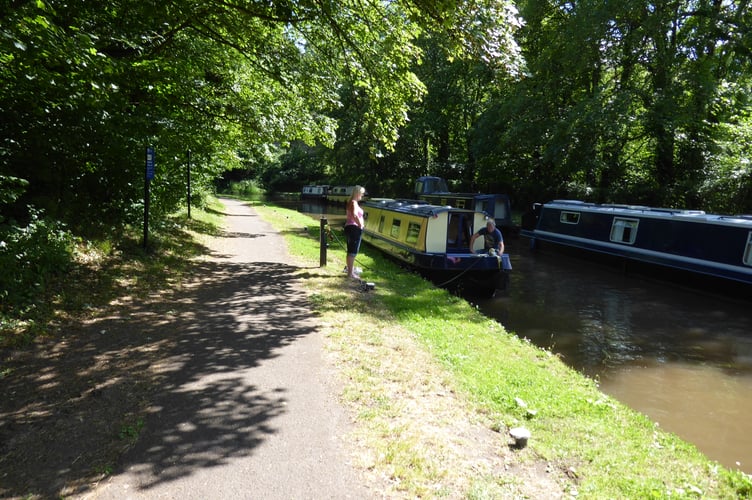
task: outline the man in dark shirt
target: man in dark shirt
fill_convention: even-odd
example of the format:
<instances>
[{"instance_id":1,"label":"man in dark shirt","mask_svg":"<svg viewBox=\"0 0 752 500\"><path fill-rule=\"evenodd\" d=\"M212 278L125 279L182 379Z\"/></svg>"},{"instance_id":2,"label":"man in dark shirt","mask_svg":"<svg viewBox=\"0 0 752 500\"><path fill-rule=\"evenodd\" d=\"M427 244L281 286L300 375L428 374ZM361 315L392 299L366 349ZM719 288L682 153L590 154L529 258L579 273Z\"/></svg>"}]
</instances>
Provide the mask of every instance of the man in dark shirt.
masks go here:
<instances>
[{"instance_id":1,"label":"man in dark shirt","mask_svg":"<svg viewBox=\"0 0 752 500\"><path fill-rule=\"evenodd\" d=\"M502 233L500 231L496 226L493 219L487 219L486 226L482 228L471 237L470 244L471 253L475 253L473 249L473 244L478 237L483 236L484 238L484 251L487 252L492 249L500 255L504 253L504 245Z\"/></svg>"}]
</instances>

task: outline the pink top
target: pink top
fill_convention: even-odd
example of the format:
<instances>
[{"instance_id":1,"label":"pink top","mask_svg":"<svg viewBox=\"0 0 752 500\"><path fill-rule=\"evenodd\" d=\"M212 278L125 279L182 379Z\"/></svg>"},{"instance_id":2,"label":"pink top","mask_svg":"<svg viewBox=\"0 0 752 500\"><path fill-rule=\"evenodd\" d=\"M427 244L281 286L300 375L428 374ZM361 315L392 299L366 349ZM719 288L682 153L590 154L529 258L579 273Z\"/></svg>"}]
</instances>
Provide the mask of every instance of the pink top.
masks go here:
<instances>
[{"instance_id":1,"label":"pink top","mask_svg":"<svg viewBox=\"0 0 752 500\"><path fill-rule=\"evenodd\" d=\"M346 225L354 225L362 228L364 212L356 200L350 200L348 208L347 213Z\"/></svg>"}]
</instances>

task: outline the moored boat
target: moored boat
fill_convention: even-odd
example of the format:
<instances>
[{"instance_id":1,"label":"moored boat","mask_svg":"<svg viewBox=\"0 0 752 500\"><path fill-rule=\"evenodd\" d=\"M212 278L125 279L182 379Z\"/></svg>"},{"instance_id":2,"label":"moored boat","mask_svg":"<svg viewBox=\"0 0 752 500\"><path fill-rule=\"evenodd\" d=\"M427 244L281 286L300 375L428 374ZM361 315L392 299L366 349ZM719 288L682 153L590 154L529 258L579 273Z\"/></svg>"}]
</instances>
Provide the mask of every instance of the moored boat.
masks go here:
<instances>
[{"instance_id":1,"label":"moored boat","mask_svg":"<svg viewBox=\"0 0 752 500\"><path fill-rule=\"evenodd\" d=\"M363 240L441 285L461 285L465 291L481 294L492 294L497 290L504 290L508 288L511 265L508 254L484 253L482 238L475 241L474 254L469 247L470 239L474 232L485 226L487 216L483 212L429 204L423 201L382 199L362 202L366 223L363 235Z\"/></svg>"},{"instance_id":2,"label":"moored boat","mask_svg":"<svg viewBox=\"0 0 752 500\"><path fill-rule=\"evenodd\" d=\"M329 185L305 185L301 190L301 199L317 199L322 200L326 199L329 189Z\"/></svg>"},{"instance_id":3,"label":"moored boat","mask_svg":"<svg viewBox=\"0 0 752 500\"><path fill-rule=\"evenodd\" d=\"M517 230L512 221L510 200L507 195L501 194L468 193L450 192L444 179L439 177L431 176L422 176L416 180L414 192L418 199L437 205L448 205L455 207L484 212L494 219L497 226L505 235Z\"/></svg>"},{"instance_id":4,"label":"moored boat","mask_svg":"<svg viewBox=\"0 0 752 500\"><path fill-rule=\"evenodd\" d=\"M590 203L572 200L555 200L549 203L535 205L528 223L523 225L521 235L530 238L533 247L545 244L618 258L624 262L635 262L681 272L697 277L706 277L747 285L752 284L752 216L746 215L735 216L707 214L703 211L655 208L640 206Z\"/></svg>"},{"instance_id":5,"label":"moored boat","mask_svg":"<svg viewBox=\"0 0 752 500\"><path fill-rule=\"evenodd\" d=\"M327 195L327 201L334 203L346 203L349 199L351 195L352 191L355 186L343 186L339 185L337 186L333 186L329 191Z\"/></svg>"}]
</instances>

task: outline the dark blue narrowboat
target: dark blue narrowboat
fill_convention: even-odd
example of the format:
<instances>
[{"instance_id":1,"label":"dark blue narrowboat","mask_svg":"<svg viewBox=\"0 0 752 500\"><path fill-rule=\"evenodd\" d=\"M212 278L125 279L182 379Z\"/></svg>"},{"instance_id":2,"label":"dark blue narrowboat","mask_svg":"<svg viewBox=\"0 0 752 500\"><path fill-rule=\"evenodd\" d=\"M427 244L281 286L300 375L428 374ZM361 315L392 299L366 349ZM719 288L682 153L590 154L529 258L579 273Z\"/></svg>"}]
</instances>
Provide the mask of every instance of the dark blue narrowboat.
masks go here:
<instances>
[{"instance_id":1,"label":"dark blue narrowboat","mask_svg":"<svg viewBox=\"0 0 752 500\"><path fill-rule=\"evenodd\" d=\"M597 204L571 200L555 200L549 203L534 205L530 226L523 225L521 235L531 238L531 247L550 244L559 247L619 258L625 262L631 261L699 276L747 285L752 284L752 215L709 215L703 211L654 208L642 206L607 204Z\"/></svg>"},{"instance_id":2,"label":"dark blue narrowboat","mask_svg":"<svg viewBox=\"0 0 752 500\"><path fill-rule=\"evenodd\" d=\"M418 200L375 199L362 202L366 223L363 235L363 241L375 247L440 285L451 287L458 285L470 292L486 295L508 288L511 263L507 254L498 255L494 252L484 253L482 238L477 239L471 252L470 239L474 232L485 226L487 214L477 211L434 205Z\"/></svg>"},{"instance_id":3,"label":"dark blue narrowboat","mask_svg":"<svg viewBox=\"0 0 752 500\"><path fill-rule=\"evenodd\" d=\"M431 176L422 176L416 180L414 192L418 199L437 205L443 206L448 205L454 207L484 212L494 219L498 228L506 235L517 229L513 223L511 213L511 205L509 197L504 194L465 193L450 192L446 182L443 178Z\"/></svg>"}]
</instances>

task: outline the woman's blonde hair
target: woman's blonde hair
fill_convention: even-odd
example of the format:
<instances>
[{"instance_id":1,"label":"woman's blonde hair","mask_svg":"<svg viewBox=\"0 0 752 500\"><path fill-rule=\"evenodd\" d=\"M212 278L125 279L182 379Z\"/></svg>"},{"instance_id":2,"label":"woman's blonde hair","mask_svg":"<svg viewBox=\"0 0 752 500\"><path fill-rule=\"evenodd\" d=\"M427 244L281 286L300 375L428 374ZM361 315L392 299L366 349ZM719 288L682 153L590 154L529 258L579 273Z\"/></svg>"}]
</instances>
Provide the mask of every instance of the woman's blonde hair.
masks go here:
<instances>
[{"instance_id":1,"label":"woman's blonde hair","mask_svg":"<svg viewBox=\"0 0 752 500\"><path fill-rule=\"evenodd\" d=\"M355 185L351 191L350 200L353 200L358 193L363 194L365 193L365 188L359 185Z\"/></svg>"}]
</instances>

